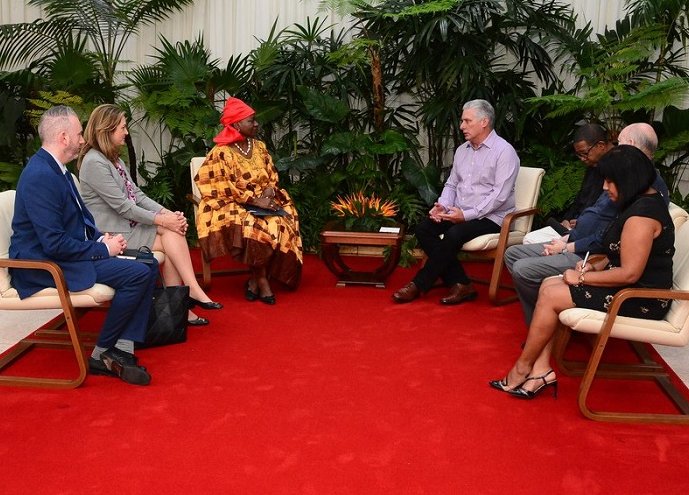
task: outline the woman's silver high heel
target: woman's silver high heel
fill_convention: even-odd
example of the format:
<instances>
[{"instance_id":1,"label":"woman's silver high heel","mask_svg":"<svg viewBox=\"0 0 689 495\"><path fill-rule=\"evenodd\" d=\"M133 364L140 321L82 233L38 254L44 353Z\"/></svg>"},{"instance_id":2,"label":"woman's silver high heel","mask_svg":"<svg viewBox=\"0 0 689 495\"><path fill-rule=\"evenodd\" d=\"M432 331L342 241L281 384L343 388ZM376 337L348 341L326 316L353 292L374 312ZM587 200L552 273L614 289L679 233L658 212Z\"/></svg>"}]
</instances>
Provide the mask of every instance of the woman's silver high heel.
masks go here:
<instances>
[{"instance_id":1,"label":"woman's silver high heel","mask_svg":"<svg viewBox=\"0 0 689 495\"><path fill-rule=\"evenodd\" d=\"M555 372L552 368L542 375L534 377L528 377L520 386L508 391L507 392L515 397L530 400L534 398L548 387L553 387L553 397L557 399L557 390L558 384L556 379L550 382L546 381L546 377ZM524 389L522 385L531 380L541 380L542 384L532 391Z\"/></svg>"}]
</instances>

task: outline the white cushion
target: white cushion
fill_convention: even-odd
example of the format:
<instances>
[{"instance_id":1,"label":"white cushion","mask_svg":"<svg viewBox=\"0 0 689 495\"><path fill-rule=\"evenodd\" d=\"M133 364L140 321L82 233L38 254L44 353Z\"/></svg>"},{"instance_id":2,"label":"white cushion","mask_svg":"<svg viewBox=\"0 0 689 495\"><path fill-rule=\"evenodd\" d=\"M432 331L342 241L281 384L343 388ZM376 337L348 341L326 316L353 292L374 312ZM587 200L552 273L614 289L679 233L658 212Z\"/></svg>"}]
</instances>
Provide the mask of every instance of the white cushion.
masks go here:
<instances>
[{"instance_id":1,"label":"white cushion","mask_svg":"<svg viewBox=\"0 0 689 495\"><path fill-rule=\"evenodd\" d=\"M657 344L680 347L686 345L689 340L689 328L675 327L666 320L652 320L617 316L611 333L611 337L622 338L642 342L649 342ZM559 318L563 324L577 331L593 334L599 333L607 313L580 308L571 308L560 313Z\"/></svg>"},{"instance_id":2,"label":"white cushion","mask_svg":"<svg viewBox=\"0 0 689 495\"><path fill-rule=\"evenodd\" d=\"M469 241L462 246L462 251L481 251L495 249L499 241L499 234L488 234L477 237ZM509 246L523 243L524 233L515 231L511 231L508 236L508 240L507 245Z\"/></svg>"},{"instance_id":3,"label":"white cushion","mask_svg":"<svg viewBox=\"0 0 689 495\"><path fill-rule=\"evenodd\" d=\"M0 191L0 259L8 259L9 255L9 250L10 240L12 233L12 229L11 225L14 212L14 206L15 190ZM10 277L8 269L4 267L0 269L0 297L2 297L11 290L15 294L17 293L11 288Z\"/></svg>"},{"instance_id":4,"label":"white cushion","mask_svg":"<svg viewBox=\"0 0 689 495\"><path fill-rule=\"evenodd\" d=\"M204 162L206 158L204 155L200 157L193 157L190 162L190 170L192 191L192 195L197 198L201 197L200 196L200 192L198 188L194 179L198 172L201 166Z\"/></svg>"},{"instance_id":5,"label":"white cushion","mask_svg":"<svg viewBox=\"0 0 689 495\"><path fill-rule=\"evenodd\" d=\"M61 303L58 295L57 288L46 288L25 299L20 299L13 288L14 297L4 297L0 298L0 310L17 310L40 309L61 309ZM70 298L74 307L95 307L100 306L109 301L114 297L115 291L111 287L101 284L96 284L87 290L76 292L70 292Z\"/></svg>"},{"instance_id":6,"label":"white cushion","mask_svg":"<svg viewBox=\"0 0 689 495\"><path fill-rule=\"evenodd\" d=\"M544 173L544 169L528 167L520 167L515 185L515 211L524 210L536 207L540 191L540 187ZM511 246L517 244L521 244L525 235L530 231L534 215L527 215L516 219L512 226L508 237L507 246ZM499 233L481 235L473 239L464 244L461 249L463 251L483 251L495 249L497 247L499 239Z\"/></svg>"},{"instance_id":7,"label":"white cushion","mask_svg":"<svg viewBox=\"0 0 689 495\"><path fill-rule=\"evenodd\" d=\"M669 208L669 212L673 222L675 229L677 230L686 222L689 215L685 210L670 201Z\"/></svg>"}]
</instances>

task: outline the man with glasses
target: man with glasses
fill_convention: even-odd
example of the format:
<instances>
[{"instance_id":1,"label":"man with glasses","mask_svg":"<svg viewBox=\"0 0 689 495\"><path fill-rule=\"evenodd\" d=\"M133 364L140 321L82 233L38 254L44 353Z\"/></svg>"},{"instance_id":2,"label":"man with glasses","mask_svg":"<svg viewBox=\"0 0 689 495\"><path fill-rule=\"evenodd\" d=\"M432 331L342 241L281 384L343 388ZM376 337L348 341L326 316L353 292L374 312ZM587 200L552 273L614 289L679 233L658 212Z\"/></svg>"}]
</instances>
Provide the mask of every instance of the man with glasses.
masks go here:
<instances>
[{"instance_id":1,"label":"man with glasses","mask_svg":"<svg viewBox=\"0 0 689 495\"><path fill-rule=\"evenodd\" d=\"M575 155L585 164L587 168L580 188L569 209L563 213L561 223L565 228L570 229L574 227L577 218L585 208L592 206L601 194L603 181L597 170L597 164L600 158L613 148L613 144L609 139L607 131L601 126L597 124L584 124L575 130L573 142Z\"/></svg>"}]
</instances>

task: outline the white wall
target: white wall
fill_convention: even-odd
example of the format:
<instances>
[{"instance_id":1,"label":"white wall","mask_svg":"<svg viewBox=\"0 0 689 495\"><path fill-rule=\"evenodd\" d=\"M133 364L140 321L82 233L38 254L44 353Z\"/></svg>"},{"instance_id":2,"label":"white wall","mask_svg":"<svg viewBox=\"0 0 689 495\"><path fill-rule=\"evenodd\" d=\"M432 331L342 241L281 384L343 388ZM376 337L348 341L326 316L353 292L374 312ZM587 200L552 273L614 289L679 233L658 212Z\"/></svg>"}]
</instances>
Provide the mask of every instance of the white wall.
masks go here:
<instances>
[{"instance_id":1,"label":"white wall","mask_svg":"<svg viewBox=\"0 0 689 495\"><path fill-rule=\"evenodd\" d=\"M195 39L199 34L203 34L206 46L214 56L224 63L234 54L245 54L258 45L256 38L265 39L268 35L273 22L278 18L278 27L282 28L297 23L304 23L308 15L325 17L328 12L318 12L319 1L315 0L197 0L192 4L186 7L183 12L174 14L167 20L157 25L145 28L138 38L133 39L124 55L124 59L131 60L136 64L150 63L146 57L152 53L151 45L159 46L158 35L163 35L171 42ZM31 7L21 0L0 0L0 24L30 22L41 16L41 11L35 7Z\"/></svg>"},{"instance_id":2,"label":"white wall","mask_svg":"<svg viewBox=\"0 0 689 495\"><path fill-rule=\"evenodd\" d=\"M159 36L163 35L172 42L195 39L201 33L213 58L218 58L222 67L232 55L247 54L258 45L258 40L268 38L273 22L277 19L278 29L293 25L294 23L305 24L307 17L326 17L328 12L319 12L319 0L197 0L182 12L174 14L165 22L143 29L139 36L131 38L118 67L122 70L138 65L151 63L150 57L154 52L151 46L160 46ZM601 32L605 25L611 25L623 14L623 0L572 0L572 6L583 22L591 21L595 32ZM35 7L27 6L23 0L0 0L0 24L30 22L41 17L41 11ZM132 128L137 154L140 158L143 150L148 160L158 160L149 138ZM343 21L339 16L330 15L331 22L335 23ZM148 130L157 141L154 131Z\"/></svg>"},{"instance_id":3,"label":"white wall","mask_svg":"<svg viewBox=\"0 0 689 495\"><path fill-rule=\"evenodd\" d=\"M574 11L579 17L579 21L583 24L589 21L591 22L594 34L603 32L606 26L614 27L615 21L623 17L625 12L625 0L614 0L610 1L604 0L573 0L571 3Z\"/></svg>"},{"instance_id":4,"label":"white wall","mask_svg":"<svg viewBox=\"0 0 689 495\"><path fill-rule=\"evenodd\" d=\"M319 0L197 0L181 13L175 14L168 20L155 26L146 28L137 39L133 39L124 57L138 64L148 63L147 56L152 53L151 45L159 45L158 36L162 34L172 42L196 38L202 32L207 46L213 55L224 63L234 54L245 54L257 46L256 38L265 39L268 35L273 22L278 18L278 26L282 28L297 23L305 23L307 16L326 16L327 12L318 12ZM572 6L582 20L591 21L595 32L601 31L606 24L611 25L623 14L623 0L572 0ZM26 5L23 0L0 0L0 24L28 22L40 17L40 10ZM335 23L341 19L336 16L331 16Z\"/></svg>"}]
</instances>

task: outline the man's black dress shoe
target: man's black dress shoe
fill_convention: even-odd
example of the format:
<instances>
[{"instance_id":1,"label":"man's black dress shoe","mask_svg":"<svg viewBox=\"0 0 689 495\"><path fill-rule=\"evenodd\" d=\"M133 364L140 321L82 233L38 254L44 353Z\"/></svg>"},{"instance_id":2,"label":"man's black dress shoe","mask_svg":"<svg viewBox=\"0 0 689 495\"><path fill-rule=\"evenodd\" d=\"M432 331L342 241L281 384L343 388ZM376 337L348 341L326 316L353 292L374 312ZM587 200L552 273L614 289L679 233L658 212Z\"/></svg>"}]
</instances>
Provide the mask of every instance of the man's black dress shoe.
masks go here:
<instances>
[{"instance_id":1,"label":"man's black dress shoe","mask_svg":"<svg viewBox=\"0 0 689 495\"><path fill-rule=\"evenodd\" d=\"M105 376L118 377L118 375L112 371L108 370L108 369L103 362L92 357L89 357L88 364L89 369L89 373L93 375L101 375ZM141 366L142 370L146 370L146 367Z\"/></svg>"},{"instance_id":2,"label":"man's black dress shoe","mask_svg":"<svg viewBox=\"0 0 689 495\"><path fill-rule=\"evenodd\" d=\"M206 302L202 302L195 299L189 296L189 307L190 309L198 305L200 307L207 310L222 309L223 305L220 303L212 301Z\"/></svg>"},{"instance_id":3,"label":"man's black dress shoe","mask_svg":"<svg viewBox=\"0 0 689 495\"><path fill-rule=\"evenodd\" d=\"M106 369L127 383L138 385L148 385L151 380L151 376L147 373L146 369L137 364L137 359L134 355L113 347L105 351L101 354L100 358Z\"/></svg>"},{"instance_id":4,"label":"man's black dress shoe","mask_svg":"<svg viewBox=\"0 0 689 495\"><path fill-rule=\"evenodd\" d=\"M98 375L111 376L116 377L117 375L113 372L108 369L103 362L92 357L89 357L88 362L89 373L93 375Z\"/></svg>"},{"instance_id":5,"label":"man's black dress shoe","mask_svg":"<svg viewBox=\"0 0 689 495\"><path fill-rule=\"evenodd\" d=\"M209 324L209 320L205 318L201 317L197 317L196 319L190 320L187 321L188 325L193 326L204 326Z\"/></svg>"}]
</instances>

